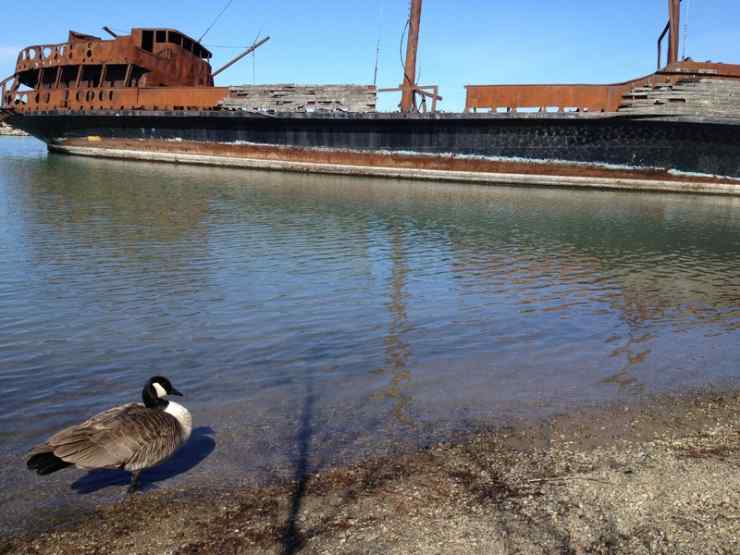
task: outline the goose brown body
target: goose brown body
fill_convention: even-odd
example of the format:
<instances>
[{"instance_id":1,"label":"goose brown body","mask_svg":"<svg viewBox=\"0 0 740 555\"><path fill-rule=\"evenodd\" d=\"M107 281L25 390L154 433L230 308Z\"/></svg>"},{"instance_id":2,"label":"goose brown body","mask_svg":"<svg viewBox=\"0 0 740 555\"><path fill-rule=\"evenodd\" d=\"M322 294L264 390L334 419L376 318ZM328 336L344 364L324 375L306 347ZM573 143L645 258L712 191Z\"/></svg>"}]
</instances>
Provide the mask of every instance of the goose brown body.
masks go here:
<instances>
[{"instance_id":1,"label":"goose brown body","mask_svg":"<svg viewBox=\"0 0 740 555\"><path fill-rule=\"evenodd\" d=\"M120 469L131 471L141 470L158 464L173 454L186 440L186 431L174 416L158 408L148 408L142 404L134 403L113 408L97 415L78 425L69 427L55 434L45 443L34 448L30 453L31 457L38 454L51 453L66 463L88 470L101 468Z\"/></svg>"}]
</instances>

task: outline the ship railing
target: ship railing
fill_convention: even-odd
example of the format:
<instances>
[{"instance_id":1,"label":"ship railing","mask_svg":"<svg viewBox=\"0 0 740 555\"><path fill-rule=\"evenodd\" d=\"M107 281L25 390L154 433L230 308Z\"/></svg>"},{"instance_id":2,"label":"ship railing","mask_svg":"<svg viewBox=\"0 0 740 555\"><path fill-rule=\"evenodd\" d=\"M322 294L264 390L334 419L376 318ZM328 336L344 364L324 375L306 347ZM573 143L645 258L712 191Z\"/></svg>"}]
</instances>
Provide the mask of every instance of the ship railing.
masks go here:
<instances>
[{"instance_id":1,"label":"ship railing","mask_svg":"<svg viewBox=\"0 0 740 555\"><path fill-rule=\"evenodd\" d=\"M416 107L416 111L424 113L428 112L427 99L431 99L431 106L428 110L434 113L437 111L437 102L444 100L439 94L439 85L414 85L410 88L416 96L418 94L421 99L420 105L416 105L416 100L414 97L414 103ZM392 88L384 88L376 90L378 93L403 92L405 86L401 86Z\"/></svg>"},{"instance_id":2,"label":"ship railing","mask_svg":"<svg viewBox=\"0 0 740 555\"><path fill-rule=\"evenodd\" d=\"M617 111L624 91L622 86L602 85L467 85L466 112L484 110L506 113L524 111L555 112L596 112Z\"/></svg>"},{"instance_id":3,"label":"ship railing","mask_svg":"<svg viewBox=\"0 0 740 555\"><path fill-rule=\"evenodd\" d=\"M60 43L56 44L51 44L35 45L24 48L18 53L17 66L26 65L31 65L36 68L40 67L47 63L63 63L68 56L70 47L69 43Z\"/></svg>"},{"instance_id":4,"label":"ship railing","mask_svg":"<svg viewBox=\"0 0 740 555\"><path fill-rule=\"evenodd\" d=\"M15 82L15 74L6 78L0 82L0 106L3 110L7 110L12 109L14 103L13 100L13 90Z\"/></svg>"}]
</instances>

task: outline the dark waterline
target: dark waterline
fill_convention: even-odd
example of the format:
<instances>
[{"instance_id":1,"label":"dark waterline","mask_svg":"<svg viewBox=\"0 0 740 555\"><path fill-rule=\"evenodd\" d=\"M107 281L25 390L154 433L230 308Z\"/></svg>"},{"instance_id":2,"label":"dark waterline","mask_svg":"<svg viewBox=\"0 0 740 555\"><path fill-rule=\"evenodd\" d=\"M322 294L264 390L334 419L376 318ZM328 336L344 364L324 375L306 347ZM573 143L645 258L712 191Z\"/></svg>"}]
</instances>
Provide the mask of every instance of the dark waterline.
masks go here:
<instances>
[{"instance_id":1,"label":"dark waterline","mask_svg":"<svg viewBox=\"0 0 740 555\"><path fill-rule=\"evenodd\" d=\"M53 431L117 403L137 400L145 378L164 373L182 390L202 432L185 461L150 477L159 487L252 481L291 474L297 459L314 468L446 438L474 426L551 414L584 404L636 399L645 394L715 384L739 376L740 344L740 199L712 197L460 186L103 161L47 155L42 145L31 139L0 138L0 449L0 529L18 527L38 506L65 508L91 505L119 494L121 477L84 477L73 491L70 486L83 472L59 473L43 482L23 469L22 453Z\"/></svg>"}]
</instances>

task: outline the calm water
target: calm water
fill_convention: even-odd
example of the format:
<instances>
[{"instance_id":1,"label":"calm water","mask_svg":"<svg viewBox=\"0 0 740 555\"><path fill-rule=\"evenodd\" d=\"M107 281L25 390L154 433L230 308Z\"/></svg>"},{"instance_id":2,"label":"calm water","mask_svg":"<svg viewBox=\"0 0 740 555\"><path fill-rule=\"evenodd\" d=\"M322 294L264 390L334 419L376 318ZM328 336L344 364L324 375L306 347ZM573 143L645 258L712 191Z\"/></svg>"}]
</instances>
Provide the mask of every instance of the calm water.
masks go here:
<instances>
[{"instance_id":1,"label":"calm water","mask_svg":"<svg viewBox=\"0 0 740 555\"><path fill-rule=\"evenodd\" d=\"M740 199L688 196L477 187L249 172L51 156L34 139L0 139L0 494L0 527L15 527L39 506L54 507L59 513L120 494L121 477L90 480L80 470L57 474L42 481L23 470L22 453L53 431L115 404L138 399L143 382L152 374L165 373L185 394L199 429L185 461L151 476L160 488L260 480L273 475L289 475L297 458L307 453L314 468L447 437L473 426L544 415L582 404L634 399L648 393L726 382L740 375Z\"/></svg>"}]
</instances>

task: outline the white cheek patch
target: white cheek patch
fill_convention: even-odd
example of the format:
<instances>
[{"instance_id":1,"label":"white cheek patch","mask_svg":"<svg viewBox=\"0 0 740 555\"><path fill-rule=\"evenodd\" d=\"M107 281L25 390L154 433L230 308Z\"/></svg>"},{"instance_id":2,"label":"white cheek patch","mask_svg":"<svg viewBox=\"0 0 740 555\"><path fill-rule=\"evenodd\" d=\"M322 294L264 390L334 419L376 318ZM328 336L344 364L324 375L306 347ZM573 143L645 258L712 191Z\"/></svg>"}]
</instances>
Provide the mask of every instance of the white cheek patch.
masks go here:
<instances>
[{"instance_id":1,"label":"white cheek patch","mask_svg":"<svg viewBox=\"0 0 740 555\"><path fill-rule=\"evenodd\" d=\"M157 398L161 398L167 395L167 393L165 389L158 383L154 381L153 386L157 394Z\"/></svg>"}]
</instances>

